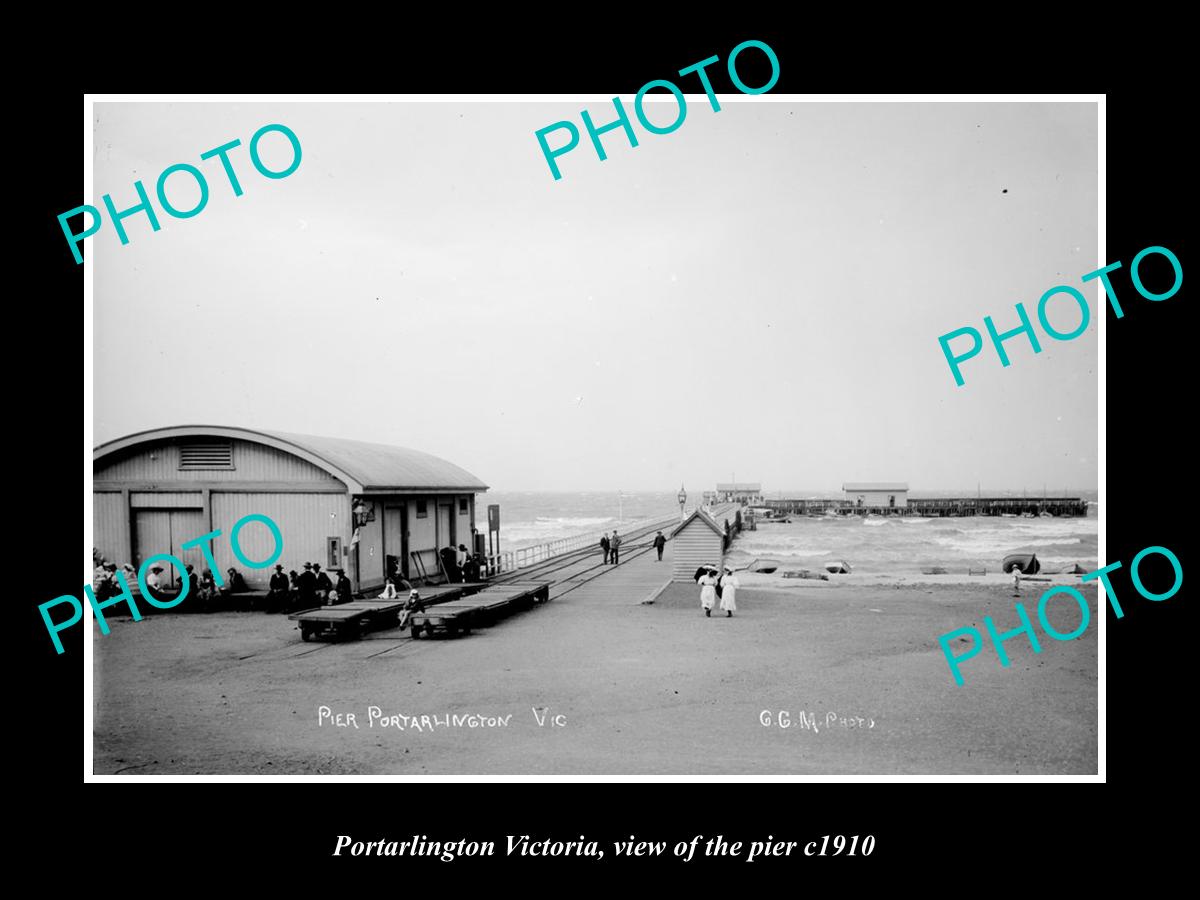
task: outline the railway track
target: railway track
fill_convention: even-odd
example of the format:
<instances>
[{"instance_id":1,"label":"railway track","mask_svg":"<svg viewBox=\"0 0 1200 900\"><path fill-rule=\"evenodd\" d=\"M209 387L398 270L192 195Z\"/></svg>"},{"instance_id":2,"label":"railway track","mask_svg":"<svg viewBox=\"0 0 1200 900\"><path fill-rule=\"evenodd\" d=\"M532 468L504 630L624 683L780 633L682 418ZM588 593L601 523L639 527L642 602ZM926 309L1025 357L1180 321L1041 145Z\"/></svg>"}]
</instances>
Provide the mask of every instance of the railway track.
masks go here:
<instances>
[{"instance_id":1,"label":"railway track","mask_svg":"<svg viewBox=\"0 0 1200 900\"><path fill-rule=\"evenodd\" d=\"M598 545L568 552L536 564L506 573L491 579L490 583L499 584L524 580L550 581L552 588L568 580L576 580L579 576L598 570L606 570L610 567L604 561ZM639 528L622 537L623 550L622 558L634 559L650 547L635 548L631 545L658 531L678 523L678 519L672 516ZM576 569L571 574L564 574L570 569ZM558 596L570 591L562 591Z\"/></svg>"},{"instance_id":2,"label":"railway track","mask_svg":"<svg viewBox=\"0 0 1200 900\"><path fill-rule=\"evenodd\" d=\"M600 577L613 567L604 562L598 546L568 552L536 564L506 573L490 580L491 585L502 585L519 581L546 581L550 585L551 599L560 598ZM327 650L334 646L357 647L360 653L366 649L363 643L380 643L386 645L372 652L361 653L360 659L371 659L386 655L390 658L405 657L417 652L422 643L412 640L406 636L393 642L390 638L350 644L322 643L299 652L292 648L279 653L252 654L242 660L268 661L272 659L293 658ZM623 536L623 551L620 559L631 561L653 551L653 544L636 545L659 530L665 530L678 521L674 516L634 530Z\"/></svg>"}]
</instances>

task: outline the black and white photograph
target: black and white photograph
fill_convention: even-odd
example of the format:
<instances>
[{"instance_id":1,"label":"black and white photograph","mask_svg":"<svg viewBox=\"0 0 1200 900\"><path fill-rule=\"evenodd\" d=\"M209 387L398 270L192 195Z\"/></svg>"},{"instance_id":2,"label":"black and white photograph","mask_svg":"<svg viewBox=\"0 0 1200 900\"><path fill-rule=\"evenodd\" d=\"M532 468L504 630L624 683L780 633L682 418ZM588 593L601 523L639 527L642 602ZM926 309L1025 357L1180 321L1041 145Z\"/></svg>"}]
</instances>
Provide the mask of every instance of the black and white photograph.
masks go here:
<instances>
[{"instance_id":1,"label":"black and white photograph","mask_svg":"<svg viewBox=\"0 0 1200 900\"><path fill-rule=\"evenodd\" d=\"M724 48L715 94L693 72L641 95L91 96L85 205L63 220L63 257L85 273L90 361L90 596L43 609L49 643L82 629L88 693L85 751L92 778L654 778L1102 778L1102 625L1109 603L1095 573L1104 566L1102 334L1111 299L1103 269L1103 96L801 96L728 83ZM1175 262L1169 250L1123 261L1121 303L1143 303L1127 279L1166 295Z\"/></svg>"}]
</instances>

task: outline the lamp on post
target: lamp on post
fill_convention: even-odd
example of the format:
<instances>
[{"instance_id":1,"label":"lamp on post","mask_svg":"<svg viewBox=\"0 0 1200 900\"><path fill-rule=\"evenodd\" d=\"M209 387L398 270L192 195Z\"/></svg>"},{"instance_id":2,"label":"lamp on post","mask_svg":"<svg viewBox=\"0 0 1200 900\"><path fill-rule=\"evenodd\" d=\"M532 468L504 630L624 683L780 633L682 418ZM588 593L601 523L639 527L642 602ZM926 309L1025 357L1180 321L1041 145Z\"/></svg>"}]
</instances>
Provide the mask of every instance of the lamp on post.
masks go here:
<instances>
[{"instance_id":1,"label":"lamp on post","mask_svg":"<svg viewBox=\"0 0 1200 900\"><path fill-rule=\"evenodd\" d=\"M684 511L687 495L683 485L681 482L681 487L678 493L677 498L680 506L681 518L681 522L684 520Z\"/></svg>"}]
</instances>

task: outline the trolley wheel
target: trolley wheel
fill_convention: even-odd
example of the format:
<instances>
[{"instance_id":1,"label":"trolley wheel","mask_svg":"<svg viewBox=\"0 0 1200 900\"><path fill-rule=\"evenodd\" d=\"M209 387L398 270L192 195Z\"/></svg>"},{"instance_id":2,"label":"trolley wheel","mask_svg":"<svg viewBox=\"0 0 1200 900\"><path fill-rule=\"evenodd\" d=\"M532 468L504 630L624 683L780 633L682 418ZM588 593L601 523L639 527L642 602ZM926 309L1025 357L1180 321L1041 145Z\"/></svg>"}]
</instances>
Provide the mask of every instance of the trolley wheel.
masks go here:
<instances>
[{"instance_id":1,"label":"trolley wheel","mask_svg":"<svg viewBox=\"0 0 1200 900\"><path fill-rule=\"evenodd\" d=\"M410 626L411 634L411 639L417 639L421 632L421 626L415 624Z\"/></svg>"},{"instance_id":2,"label":"trolley wheel","mask_svg":"<svg viewBox=\"0 0 1200 900\"><path fill-rule=\"evenodd\" d=\"M308 642L312 640L312 630L304 626L301 626L301 636L303 641Z\"/></svg>"}]
</instances>

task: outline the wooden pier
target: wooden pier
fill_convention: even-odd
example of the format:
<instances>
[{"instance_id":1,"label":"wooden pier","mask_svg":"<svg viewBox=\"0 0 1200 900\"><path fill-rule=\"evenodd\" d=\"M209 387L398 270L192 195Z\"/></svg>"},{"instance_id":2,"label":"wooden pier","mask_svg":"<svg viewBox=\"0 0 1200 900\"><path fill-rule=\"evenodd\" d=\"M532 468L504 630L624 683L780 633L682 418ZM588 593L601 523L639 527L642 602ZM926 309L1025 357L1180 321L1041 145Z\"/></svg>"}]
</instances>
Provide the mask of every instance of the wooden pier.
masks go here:
<instances>
[{"instance_id":1,"label":"wooden pier","mask_svg":"<svg viewBox=\"0 0 1200 900\"><path fill-rule=\"evenodd\" d=\"M1040 516L1044 514L1057 517L1086 517L1088 513L1088 501L1082 498L1068 497L1036 498L908 498L905 506L859 506L841 499L787 499L765 500L762 505L773 510L777 514L795 515L886 516L948 517L979 516Z\"/></svg>"}]
</instances>

